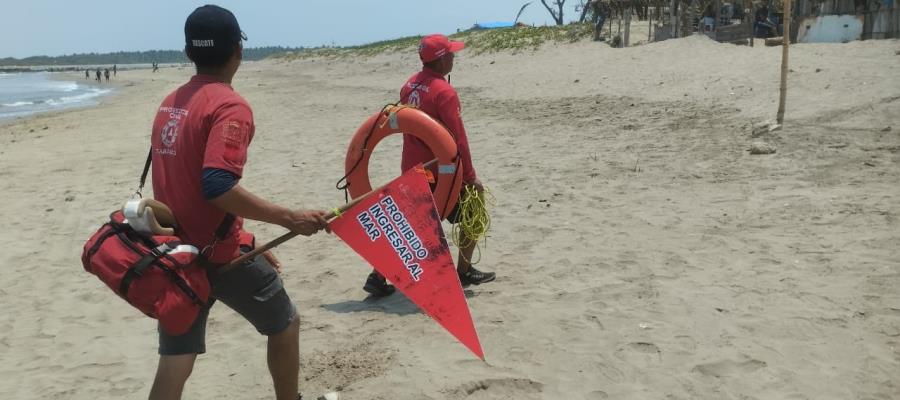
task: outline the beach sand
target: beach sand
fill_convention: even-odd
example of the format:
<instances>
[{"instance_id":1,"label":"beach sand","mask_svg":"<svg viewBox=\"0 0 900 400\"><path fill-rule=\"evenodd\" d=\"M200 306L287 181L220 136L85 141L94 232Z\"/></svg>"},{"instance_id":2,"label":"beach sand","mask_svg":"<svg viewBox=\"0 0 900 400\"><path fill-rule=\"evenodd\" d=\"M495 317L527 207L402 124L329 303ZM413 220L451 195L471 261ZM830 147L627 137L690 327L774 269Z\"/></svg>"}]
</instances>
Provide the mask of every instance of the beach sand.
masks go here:
<instances>
[{"instance_id":1,"label":"beach sand","mask_svg":"<svg viewBox=\"0 0 900 400\"><path fill-rule=\"evenodd\" d=\"M754 137L751 125L775 119L781 48L731 46L693 37L624 49L588 42L547 46L535 52L473 56L462 51L450 80L459 90L477 172L496 198L492 227L479 268L498 272L497 281L466 291L487 361L480 361L399 293L382 300L367 299L361 288L369 267L334 235L294 239L276 250L285 265L283 278L301 316L301 389L312 394L340 390L342 399L900 399L900 143L900 42L893 40L792 46L785 129ZM117 298L80 265L81 246L106 217L134 192L147 150L152 118L162 97L192 76L191 68L168 68L158 71L121 71L116 78L122 89L96 107L47 114L0 124L0 208L6 228L0 234L6 259L0 271L0 399L82 399L147 398L157 361L156 324ZM414 53L348 60L316 59L244 63L233 85L254 107L257 129L243 183L248 189L287 206L328 209L343 203L343 193L335 190L351 135L370 114L397 100L400 84L419 67ZM185 392L185 399L270 399L273 395L265 360L265 339L233 311L219 304L210 314L206 354L200 356ZM383 141L373 159L373 184L383 183L399 173L399 136ZM246 225L264 242L283 233L282 228L251 222ZM775 147L775 154L751 155L748 150L757 141Z\"/></svg>"}]
</instances>

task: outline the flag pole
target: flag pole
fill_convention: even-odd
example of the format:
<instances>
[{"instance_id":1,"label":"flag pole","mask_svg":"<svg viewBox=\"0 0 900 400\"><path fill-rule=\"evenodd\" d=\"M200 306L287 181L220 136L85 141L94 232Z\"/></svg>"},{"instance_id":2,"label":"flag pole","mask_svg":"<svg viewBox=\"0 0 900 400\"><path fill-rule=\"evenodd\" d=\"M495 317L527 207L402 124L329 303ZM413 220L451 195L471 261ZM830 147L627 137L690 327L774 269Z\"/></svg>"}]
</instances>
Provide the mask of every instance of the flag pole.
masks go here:
<instances>
[{"instance_id":1,"label":"flag pole","mask_svg":"<svg viewBox=\"0 0 900 400\"><path fill-rule=\"evenodd\" d=\"M288 232L273 240L253 249L253 250L238 257L227 264L219 268L219 272L225 272L237 266L242 264L251 259L299 235L297 232ZM381 186L362 195L339 207L332 209L325 217L326 220L331 220L337 217L371 195L380 191L385 186ZM438 159L434 159L422 165L428 167L438 161Z\"/></svg>"},{"instance_id":2,"label":"flag pole","mask_svg":"<svg viewBox=\"0 0 900 400\"><path fill-rule=\"evenodd\" d=\"M777 123L779 126L783 124L787 86L788 61L790 37L791 17L791 0L784 0L783 15L784 23L782 40L783 39L782 59L781 70L780 92L779 105L777 113Z\"/></svg>"}]
</instances>

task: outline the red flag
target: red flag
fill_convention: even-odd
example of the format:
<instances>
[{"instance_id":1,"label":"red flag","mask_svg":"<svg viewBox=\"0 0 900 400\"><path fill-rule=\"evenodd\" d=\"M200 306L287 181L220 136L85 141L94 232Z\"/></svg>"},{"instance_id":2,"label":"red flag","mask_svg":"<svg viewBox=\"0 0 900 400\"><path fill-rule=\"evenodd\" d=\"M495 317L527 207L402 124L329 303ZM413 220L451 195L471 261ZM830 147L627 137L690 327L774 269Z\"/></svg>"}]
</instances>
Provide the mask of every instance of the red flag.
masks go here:
<instances>
[{"instance_id":1,"label":"red flag","mask_svg":"<svg viewBox=\"0 0 900 400\"><path fill-rule=\"evenodd\" d=\"M410 170L374 193L370 194L330 223L331 230L343 240L421 309L440 324L483 361L484 356L448 246L430 188L421 165Z\"/></svg>"}]
</instances>

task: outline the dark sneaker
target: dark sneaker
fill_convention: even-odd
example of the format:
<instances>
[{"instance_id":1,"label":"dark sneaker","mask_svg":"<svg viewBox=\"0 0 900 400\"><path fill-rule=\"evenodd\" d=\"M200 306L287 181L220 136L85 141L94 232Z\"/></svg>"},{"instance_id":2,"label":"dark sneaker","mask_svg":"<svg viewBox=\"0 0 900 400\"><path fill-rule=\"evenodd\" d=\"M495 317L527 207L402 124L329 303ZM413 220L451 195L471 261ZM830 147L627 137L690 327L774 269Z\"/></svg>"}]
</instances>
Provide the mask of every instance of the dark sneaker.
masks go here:
<instances>
[{"instance_id":1,"label":"dark sneaker","mask_svg":"<svg viewBox=\"0 0 900 400\"><path fill-rule=\"evenodd\" d=\"M463 286L473 285L479 285L483 283L492 282L495 278L495 272L484 272L477 270L474 266L470 266L468 270L464 273L459 274L459 279Z\"/></svg>"},{"instance_id":2,"label":"dark sneaker","mask_svg":"<svg viewBox=\"0 0 900 400\"><path fill-rule=\"evenodd\" d=\"M374 272L369 274L363 289L375 297L385 297L393 294L396 290L394 286L387 283L384 277Z\"/></svg>"}]
</instances>

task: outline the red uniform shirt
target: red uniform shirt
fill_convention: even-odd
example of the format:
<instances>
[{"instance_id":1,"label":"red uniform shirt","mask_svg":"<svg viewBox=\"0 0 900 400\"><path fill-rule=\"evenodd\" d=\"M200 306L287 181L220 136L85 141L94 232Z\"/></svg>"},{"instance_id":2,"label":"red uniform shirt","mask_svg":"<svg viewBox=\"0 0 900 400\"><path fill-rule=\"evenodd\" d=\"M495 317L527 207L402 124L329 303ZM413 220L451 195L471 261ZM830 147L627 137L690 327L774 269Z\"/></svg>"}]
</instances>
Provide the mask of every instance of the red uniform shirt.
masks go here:
<instances>
[{"instance_id":1,"label":"red uniform shirt","mask_svg":"<svg viewBox=\"0 0 900 400\"><path fill-rule=\"evenodd\" d=\"M215 232L224 219L225 212L208 202L203 195L201 179L203 168L216 168L228 171L240 178L247 156L247 149L254 133L252 112L247 102L228 85L208 76L198 75L172 93L162 103L154 120L151 142L153 157L152 183L155 198L169 206L173 212L180 228L178 234L183 241L203 249L215 243ZM237 218L226 237L204 253L211 262L221 263L229 261L238 254L238 236L243 224L242 218Z\"/></svg>"},{"instance_id":2,"label":"red uniform shirt","mask_svg":"<svg viewBox=\"0 0 900 400\"><path fill-rule=\"evenodd\" d=\"M473 166L466 133L461 117L461 108L458 96L454 88L445 80L443 76L424 67L423 70L413 75L402 87L400 93L401 103L415 106L433 118L444 124L455 138L463 168L463 182L468 183L473 183L477 177ZM425 163L433 159L434 155L425 143L412 135L404 135L401 167L404 172L420 163Z\"/></svg>"}]
</instances>

